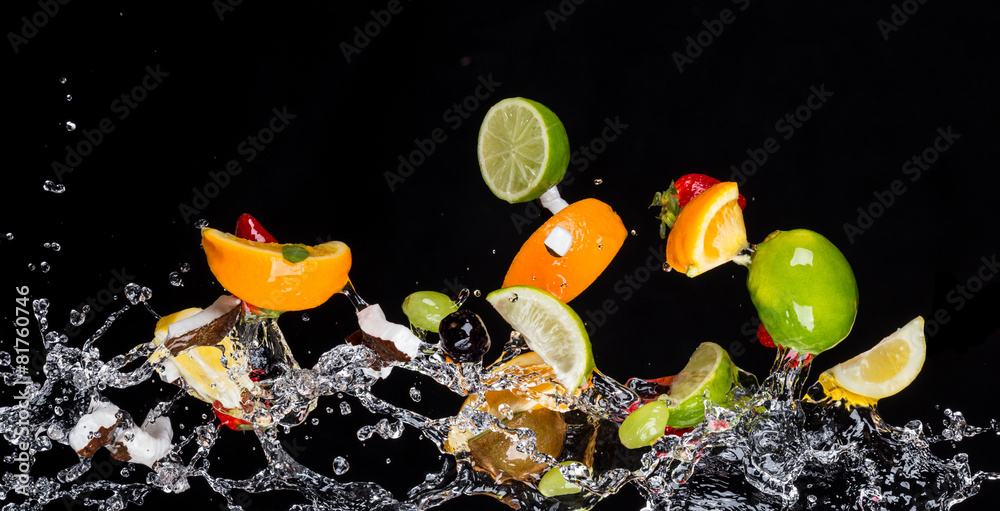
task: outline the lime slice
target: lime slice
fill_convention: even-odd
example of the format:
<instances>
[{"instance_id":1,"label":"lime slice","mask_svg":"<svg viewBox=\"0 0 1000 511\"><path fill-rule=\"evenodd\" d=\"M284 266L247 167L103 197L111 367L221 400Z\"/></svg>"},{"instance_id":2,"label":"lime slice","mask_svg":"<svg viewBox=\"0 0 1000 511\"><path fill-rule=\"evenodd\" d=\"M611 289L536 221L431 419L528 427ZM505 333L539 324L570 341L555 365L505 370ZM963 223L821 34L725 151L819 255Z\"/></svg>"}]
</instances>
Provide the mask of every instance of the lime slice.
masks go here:
<instances>
[{"instance_id":1,"label":"lime slice","mask_svg":"<svg viewBox=\"0 0 1000 511\"><path fill-rule=\"evenodd\" d=\"M684 428L691 427L704 420L704 400L706 396L714 403L726 403L734 378L734 368L728 353L716 343L707 342L699 345L682 371L676 375L671 384L669 398L670 405L667 425L676 428Z\"/></svg>"},{"instance_id":2,"label":"lime slice","mask_svg":"<svg viewBox=\"0 0 1000 511\"><path fill-rule=\"evenodd\" d=\"M510 203L527 202L538 198L547 190L561 181L569 164L570 152L568 138L563 124L553 112L543 105L534 101L518 97L501 100L488 111L480 128L477 151L479 164L485 182L496 196Z\"/></svg>"},{"instance_id":3,"label":"lime slice","mask_svg":"<svg viewBox=\"0 0 1000 511\"><path fill-rule=\"evenodd\" d=\"M878 399L896 394L911 383L919 373L925 360L926 350L923 318L918 316L903 327L886 337L871 349L822 373L819 380L826 394L834 400L844 399L853 406L869 406L875 403Z\"/></svg>"},{"instance_id":4,"label":"lime slice","mask_svg":"<svg viewBox=\"0 0 1000 511\"><path fill-rule=\"evenodd\" d=\"M490 292L486 298L509 324L523 335L529 348L538 354L555 371L555 379L572 394L589 378L595 367L590 342L583 323L574 311L549 292L530 286L513 286Z\"/></svg>"}]
</instances>

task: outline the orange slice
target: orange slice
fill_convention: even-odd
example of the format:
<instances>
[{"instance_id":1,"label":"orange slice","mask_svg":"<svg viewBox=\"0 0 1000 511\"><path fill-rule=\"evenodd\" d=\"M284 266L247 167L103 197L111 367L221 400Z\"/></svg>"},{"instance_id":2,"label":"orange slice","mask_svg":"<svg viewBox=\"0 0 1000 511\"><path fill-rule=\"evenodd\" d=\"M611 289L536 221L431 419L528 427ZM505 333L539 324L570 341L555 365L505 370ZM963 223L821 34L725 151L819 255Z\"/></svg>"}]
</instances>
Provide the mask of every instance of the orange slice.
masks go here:
<instances>
[{"instance_id":1,"label":"orange slice","mask_svg":"<svg viewBox=\"0 0 1000 511\"><path fill-rule=\"evenodd\" d=\"M314 246L258 242L247 240L213 229L203 229L202 234L202 244L211 270L223 287L236 296L261 308L282 311L304 310L318 306L342 289L347 282L352 260L349 247L342 242L333 241ZM300 247L308 253L308 257L298 262L291 262L283 256L283 248L290 246Z\"/></svg>"},{"instance_id":2,"label":"orange slice","mask_svg":"<svg viewBox=\"0 0 1000 511\"><path fill-rule=\"evenodd\" d=\"M513 260L501 287L528 285L548 291L567 304L597 279L620 249L627 235L626 230L619 216L604 202L591 198L578 201L564 208L552 217L529 237ZM569 232L572 238L568 251L561 257L554 254L546 247L545 241L556 226Z\"/></svg>"},{"instance_id":3,"label":"orange slice","mask_svg":"<svg viewBox=\"0 0 1000 511\"><path fill-rule=\"evenodd\" d=\"M696 276L733 259L735 255L748 246L742 212L738 204L739 192L735 182L723 182L712 186L689 202L680 212L668 237L666 248L667 263L674 269L692 277Z\"/></svg>"}]
</instances>

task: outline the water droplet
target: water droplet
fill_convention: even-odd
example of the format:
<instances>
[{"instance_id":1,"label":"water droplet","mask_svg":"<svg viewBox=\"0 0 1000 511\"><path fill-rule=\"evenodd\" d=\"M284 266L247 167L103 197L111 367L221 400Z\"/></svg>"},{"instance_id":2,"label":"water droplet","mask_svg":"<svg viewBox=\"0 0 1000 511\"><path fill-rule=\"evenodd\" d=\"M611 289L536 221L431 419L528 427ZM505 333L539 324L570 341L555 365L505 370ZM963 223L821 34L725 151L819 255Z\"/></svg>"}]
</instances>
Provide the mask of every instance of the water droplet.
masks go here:
<instances>
[{"instance_id":1,"label":"water droplet","mask_svg":"<svg viewBox=\"0 0 1000 511\"><path fill-rule=\"evenodd\" d=\"M313 425L317 425L319 424L319 420L318 418L314 418L311 420L311 424Z\"/></svg>"},{"instance_id":2,"label":"water droplet","mask_svg":"<svg viewBox=\"0 0 1000 511\"><path fill-rule=\"evenodd\" d=\"M67 94L66 96L66 100L68 101L72 101L73 98L72 95Z\"/></svg>"},{"instance_id":3,"label":"water droplet","mask_svg":"<svg viewBox=\"0 0 1000 511\"><path fill-rule=\"evenodd\" d=\"M391 458L386 458L385 463L387 464L391 464Z\"/></svg>"},{"instance_id":4,"label":"water droplet","mask_svg":"<svg viewBox=\"0 0 1000 511\"><path fill-rule=\"evenodd\" d=\"M128 467L123 467L120 472L123 477L128 477L131 473Z\"/></svg>"},{"instance_id":5,"label":"water droplet","mask_svg":"<svg viewBox=\"0 0 1000 511\"><path fill-rule=\"evenodd\" d=\"M59 83L63 84L67 83L67 78L63 77L60 77L59 79Z\"/></svg>"},{"instance_id":6,"label":"water droplet","mask_svg":"<svg viewBox=\"0 0 1000 511\"><path fill-rule=\"evenodd\" d=\"M28 267L29 271L34 271L36 268L34 264L32 263L28 263Z\"/></svg>"},{"instance_id":7,"label":"water droplet","mask_svg":"<svg viewBox=\"0 0 1000 511\"><path fill-rule=\"evenodd\" d=\"M476 297L480 297L482 293L481 292L479 289L477 289L473 291L473 295Z\"/></svg>"},{"instance_id":8,"label":"water droplet","mask_svg":"<svg viewBox=\"0 0 1000 511\"><path fill-rule=\"evenodd\" d=\"M66 121L65 126L66 130L69 131L73 131L77 128L76 124L72 121Z\"/></svg>"},{"instance_id":9,"label":"water droplet","mask_svg":"<svg viewBox=\"0 0 1000 511\"><path fill-rule=\"evenodd\" d=\"M492 251L492 254L496 254L496 250L494 248Z\"/></svg>"},{"instance_id":10,"label":"water droplet","mask_svg":"<svg viewBox=\"0 0 1000 511\"><path fill-rule=\"evenodd\" d=\"M594 185L600 185L603 183L603 179L599 178L598 178L594 180Z\"/></svg>"},{"instance_id":11,"label":"water droplet","mask_svg":"<svg viewBox=\"0 0 1000 511\"><path fill-rule=\"evenodd\" d=\"M421 392L415 387L411 387L409 391L409 395L411 399L415 402L420 402L422 398Z\"/></svg>"},{"instance_id":12,"label":"water droplet","mask_svg":"<svg viewBox=\"0 0 1000 511\"><path fill-rule=\"evenodd\" d=\"M175 271L170 273L168 278L171 285L175 287L183 287L184 283L179 273Z\"/></svg>"},{"instance_id":13,"label":"water droplet","mask_svg":"<svg viewBox=\"0 0 1000 511\"><path fill-rule=\"evenodd\" d=\"M209 222L205 219L199 219L194 223L194 227L200 229L201 229L205 228L209 226Z\"/></svg>"},{"instance_id":14,"label":"water droplet","mask_svg":"<svg viewBox=\"0 0 1000 511\"><path fill-rule=\"evenodd\" d=\"M46 180L43 185L43 190L53 193L57 194L61 194L65 192L65 186L61 184L58 184L50 180Z\"/></svg>"},{"instance_id":15,"label":"water droplet","mask_svg":"<svg viewBox=\"0 0 1000 511\"><path fill-rule=\"evenodd\" d=\"M14 238L14 237L13 233L8 232L6 235L6 239L9 240L13 240Z\"/></svg>"},{"instance_id":16,"label":"water droplet","mask_svg":"<svg viewBox=\"0 0 1000 511\"><path fill-rule=\"evenodd\" d=\"M598 249L602 249L603 247L603 245L602 244L598 244Z\"/></svg>"},{"instance_id":17,"label":"water droplet","mask_svg":"<svg viewBox=\"0 0 1000 511\"><path fill-rule=\"evenodd\" d=\"M345 458L341 456L337 456L333 461L333 470L336 475L342 475L348 471L350 467L348 462Z\"/></svg>"},{"instance_id":18,"label":"water droplet","mask_svg":"<svg viewBox=\"0 0 1000 511\"><path fill-rule=\"evenodd\" d=\"M667 272L671 272L672 271L672 267L666 262L664 262L662 266L663 271Z\"/></svg>"},{"instance_id":19,"label":"water droplet","mask_svg":"<svg viewBox=\"0 0 1000 511\"><path fill-rule=\"evenodd\" d=\"M340 405L340 411L341 415L347 415L351 413L351 407L349 403L345 402L341 402Z\"/></svg>"},{"instance_id":20,"label":"water droplet","mask_svg":"<svg viewBox=\"0 0 1000 511\"><path fill-rule=\"evenodd\" d=\"M515 303L518 301L518 297L516 293L514 293L508 298L509 302L514 303Z\"/></svg>"},{"instance_id":21,"label":"water droplet","mask_svg":"<svg viewBox=\"0 0 1000 511\"><path fill-rule=\"evenodd\" d=\"M50 271L51 267L46 261L42 261L39 265L42 273L47 273Z\"/></svg>"},{"instance_id":22,"label":"water droplet","mask_svg":"<svg viewBox=\"0 0 1000 511\"><path fill-rule=\"evenodd\" d=\"M80 312L73 308L70 312L70 323L74 326L78 326L82 325L85 321L85 314L81 314Z\"/></svg>"},{"instance_id":23,"label":"water droplet","mask_svg":"<svg viewBox=\"0 0 1000 511\"><path fill-rule=\"evenodd\" d=\"M326 413L330 414L331 413L335 410L331 407L327 407L326 409Z\"/></svg>"},{"instance_id":24,"label":"water droplet","mask_svg":"<svg viewBox=\"0 0 1000 511\"><path fill-rule=\"evenodd\" d=\"M630 233L632 236L636 236L637 232L634 229L630 231Z\"/></svg>"},{"instance_id":25,"label":"water droplet","mask_svg":"<svg viewBox=\"0 0 1000 511\"><path fill-rule=\"evenodd\" d=\"M191 268L189 263L182 263L179 268L182 274L183 273L187 273L190 269Z\"/></svg>"},{"instance_id":26,"label":"water droplet","mask_svg":"<svg viewBox=\"0 0 1000 511\"><path fill-rule=\"evenodd\" d=\"M132 305L147 301L152 295L152 290L147 287L142 287L134 283L130 283L125 286L125 295Z\"/></svg>"},{"instance_id":27,"label":"water droplet","mask_svg":"<svg viewBox=\"0 0 1000 511\"><path fill-rule=\"evenodd\" d=\"M302 321L306 322L310 321L311 317L307 314L302 314L301 318L302 320Z\"/></svg>"}]
</instances>

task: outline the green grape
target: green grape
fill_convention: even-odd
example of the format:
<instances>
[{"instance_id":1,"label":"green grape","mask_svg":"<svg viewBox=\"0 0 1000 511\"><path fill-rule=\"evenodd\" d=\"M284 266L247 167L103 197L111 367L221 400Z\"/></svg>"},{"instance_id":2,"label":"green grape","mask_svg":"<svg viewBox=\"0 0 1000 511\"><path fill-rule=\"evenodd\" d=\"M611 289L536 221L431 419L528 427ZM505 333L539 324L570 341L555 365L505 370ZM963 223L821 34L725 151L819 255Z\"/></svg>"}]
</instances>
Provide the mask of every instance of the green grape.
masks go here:
<instances>
[{"instance_id":1,"label":"green grape","mask_svg":"<svg viewBox=\"0 0 1000 511\"><path fill-rule=\"evenodd\" d=\"M437 333L439 329L439 324L444 317L458 310L458 306L445 294L432 291L419 291L411 294L405 298L401 308L411 324L423 330Z\"/></svg>"},{"instance_id":2,"label":"green grape","mask_svg":"<svg viewBox=\"0 0 1000 511\"><path fill-rule=\"evenodd\" d=\"M538 489L541 494L547 497L552 497L579 493L581 488L575 484L566 481L558 467L551 467L544 475L539 482ZM561 465L568 465L575 462L571 461L564 461Z\"/></svg>"},{"instance_id":3,"label":"green grape","mask_svg":"<svg viewBox=\"0 0 1000 511\"><path fill-rule=\"evenodd\" d=\"M619 429L619 437L623 445L631 450L651 445L660 437L664 435L664 431L669 417L669 410L667 405L660 401L654 401L646 404L634 411L624 420Z\"/></svg>"}]
</instances>

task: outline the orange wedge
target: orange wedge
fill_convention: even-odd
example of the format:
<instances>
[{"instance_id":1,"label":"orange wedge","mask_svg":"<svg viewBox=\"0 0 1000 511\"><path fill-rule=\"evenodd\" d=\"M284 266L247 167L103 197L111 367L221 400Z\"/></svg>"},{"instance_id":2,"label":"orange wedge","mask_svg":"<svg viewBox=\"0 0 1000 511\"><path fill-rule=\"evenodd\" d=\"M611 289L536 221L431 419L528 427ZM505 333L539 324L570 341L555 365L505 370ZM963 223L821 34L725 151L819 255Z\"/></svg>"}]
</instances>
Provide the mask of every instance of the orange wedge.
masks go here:
<instances>
[{"instance_id":1,"label":"orange wedge","mask_svg":"<svg viewBox=\"0 0 1000 511\"><path fill-rule=\"evenodd\" d=\"M513 260L501 287L528 285L549 291L566 304L593 283L608 265L620 249L627 235L626 230L619 216L604 202L591 198L578 201L564 208L552 217L529 237ZM568 251L561 257L551 252L545 245L545 241L556 226L570 232L572 240Z\"/></svg>"},{"instance_id":2,"label":"orange wedge","mask_svg":"<svg viewBox=\"0 0 1000 511\"><path fill-rule=\"evenodd\" d=\"M323 303L347 283L352 260L349 247L342 242L333 241L314 246L257 242L244 239L213 229L202 229L202 244L211 270L223 287L236 296L261 308L282 311L292 311L310 309ZM282 252L289 252L287 247L291 247L304 256L300 249L306 250L308 256L297 262L291 262Z\"/></svg>"},{"instance_id":3,"label":"orange wedge","mask_svg":"<svg viewBox=\"0 0 1000 511\"><path fill-rule=\"evenodd\" d=\"M681 210L667 239L666 252L667 263L675 270L683 272L691 278L733 259L735 255L748 246L742 211L738 205L739 191L735 182L723 182L712 186L694 198Z\"/></svg>"}]
</instances>

